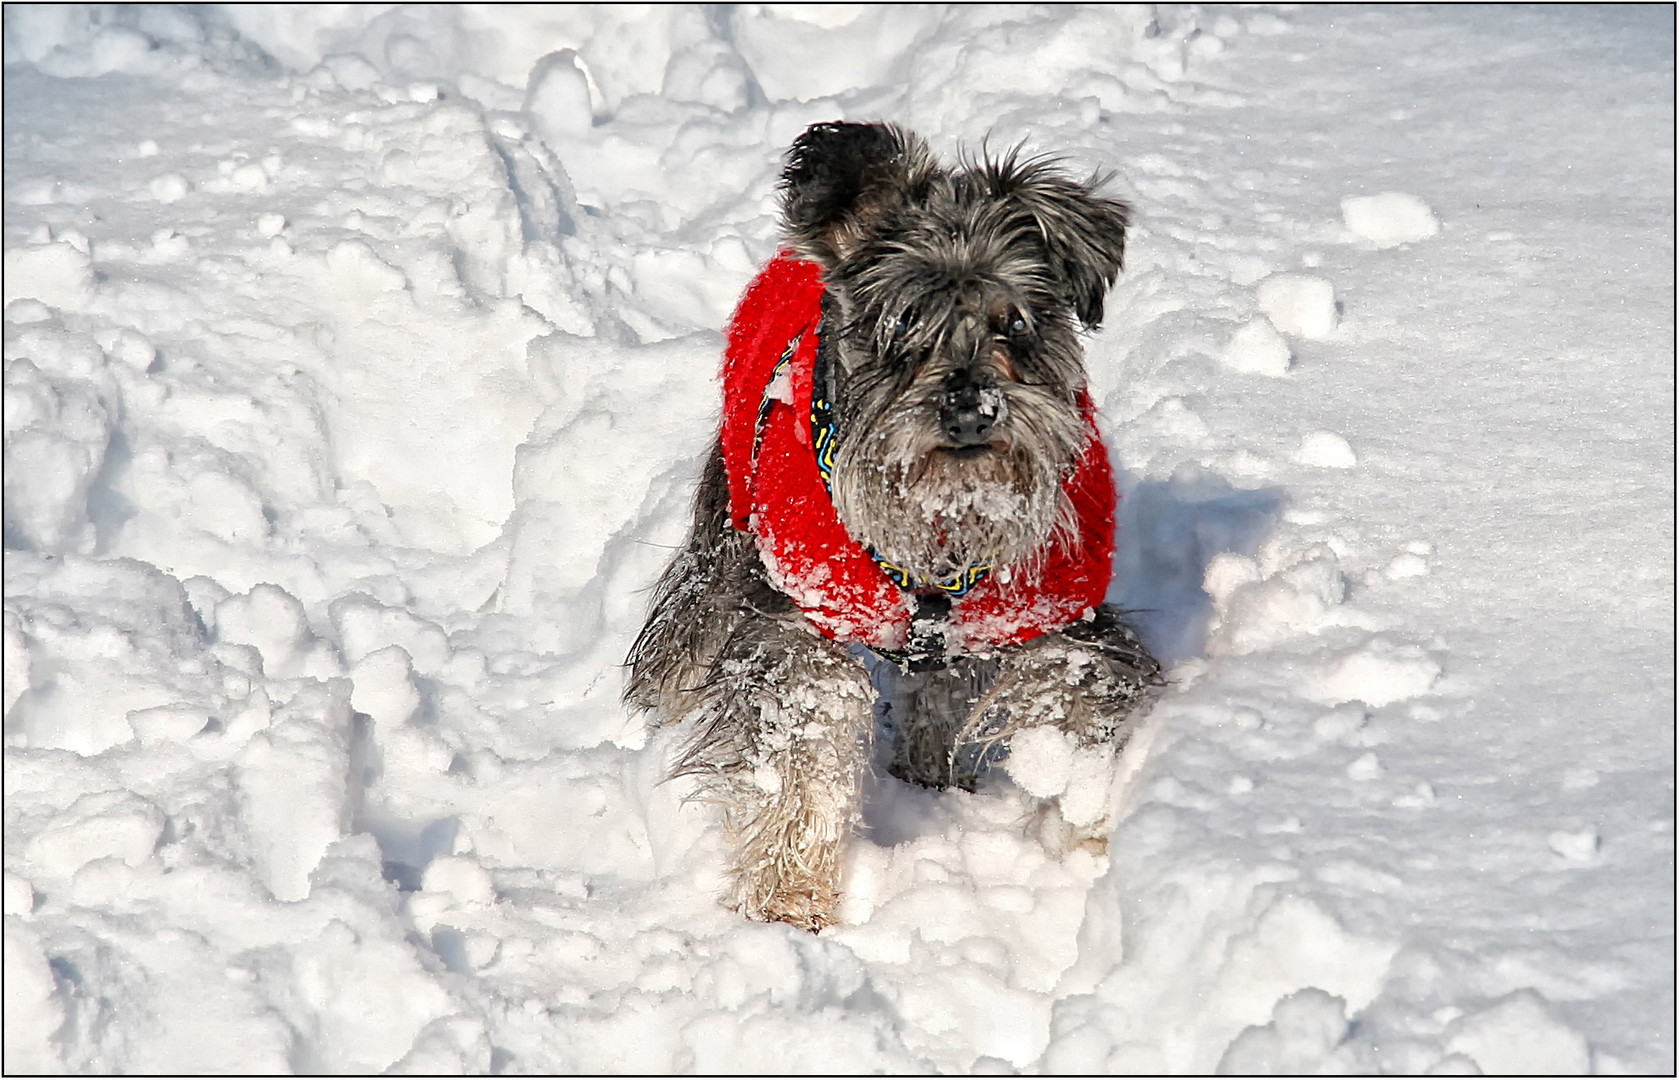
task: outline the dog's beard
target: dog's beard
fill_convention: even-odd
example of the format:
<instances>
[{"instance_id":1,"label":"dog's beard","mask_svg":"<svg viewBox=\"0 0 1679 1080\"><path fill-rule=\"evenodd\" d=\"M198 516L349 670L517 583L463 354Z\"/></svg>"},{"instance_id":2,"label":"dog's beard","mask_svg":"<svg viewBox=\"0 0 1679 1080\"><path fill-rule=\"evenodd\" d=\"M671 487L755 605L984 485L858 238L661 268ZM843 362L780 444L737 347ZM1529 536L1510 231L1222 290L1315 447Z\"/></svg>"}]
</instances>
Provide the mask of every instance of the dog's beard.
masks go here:
<instances>
[{"instance_id":1,"label":"dog's beard","mask_svg":"<svg viewBox=\"0 0 1679 1080\"><path fill-rule=\"evenodd\" d=\"M851 535L882 559L925 581L940 581L971 567L988 565L1000 571L1025 568L1042 555L1059 531L1073 529L1074 513L1062 485L1088 438L1078 407L1037 386L1008 385L1008 419L989 446L953 449L941 431L936 401L913 393L888 403L875 420L843 432L833 469L833 496L837 513Z\"/></svg>"}]
</instances>

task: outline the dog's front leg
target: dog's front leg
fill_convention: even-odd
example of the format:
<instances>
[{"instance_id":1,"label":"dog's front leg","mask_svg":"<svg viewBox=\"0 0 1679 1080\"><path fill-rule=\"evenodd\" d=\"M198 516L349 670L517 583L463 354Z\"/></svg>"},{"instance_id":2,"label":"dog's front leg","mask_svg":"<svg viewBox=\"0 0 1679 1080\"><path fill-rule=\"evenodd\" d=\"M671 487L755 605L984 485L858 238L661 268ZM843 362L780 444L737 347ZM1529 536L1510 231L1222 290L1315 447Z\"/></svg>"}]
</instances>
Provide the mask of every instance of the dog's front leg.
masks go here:
<instances>
[{"instance_id":1,"label":"dog's front leg","mask_svg":"<svg viewBox=\"0 0 1679 1080\"><path fill-rule=\"evenodd\" d=\"M1047 724L1061 729L1083 746L1122 745L1127 734L1127 723L1144 703L1150 690L1162 684L1160 666L1114 609L1104 603L1088 621L1077 622L999 655L1000 671L989 692L977 702L964 729L965 739L1001 740L1018 731Z\"/></svg>"},{"instance_id":2,"label":"dog's front leg","mask_svg":"<svg viewBox=\"0 0 1679 1080\"><path fill-rule=\"evenodd\" d=\"M1161 683L1159 666L1113 609L1103 605L1092 618L1041 636L999 655L999 672L989 691L977 701L964 727L964 738L977 744L982 761L994 748L1031 729L1049 727L1069 735L1078 752L1061 786L1082 774L1085 784L1110 770L1113 753L1127 740L1131 723L1153 688ZM1045 842L1061 850L1090 845L1105 849L1107 792L1086 786L1053 794L1048 789L1037 793L1046 797L1037 819Z\"/></svg>"},{"instance_id":3,"label":"dog's front leg","mask_svg":"<svg viewBox=\"0 0 1679 1080\"><path fill-rule=\"evenodd\" d=\"M997 679L974 706L964 726L963 740L977 744L981 761L997 746L1030 729L1052 727L1070 736L1082 759L1102 770L1129 735L1131 722L1144 704L1151 689L1161 684L1160 667L1113 608L1103 605L1089 618L1000 653ZM1102 793L1068 790L1045 805L1044 824L1057 823L1045 837L1064 849L1103 839L1107 824Z\"/></svg>"},{"instance_id":4,"label":"dog's front leg","mask_svg":"<svg viewBox=\"0 0 1679 1080\"><path fill-rule=\"evenodd\" d=\"M746 916L765 921L784 921L814 932L833 921L838 904L841 855L857 814L860 782L872 720L872 691L865 670L844 648L817 635L797 612L752 612L720 654L704 688L693 735L676 771L700 778L703 797L722 804L733 849L734 903Z\"/></svg>"}]
</instances>

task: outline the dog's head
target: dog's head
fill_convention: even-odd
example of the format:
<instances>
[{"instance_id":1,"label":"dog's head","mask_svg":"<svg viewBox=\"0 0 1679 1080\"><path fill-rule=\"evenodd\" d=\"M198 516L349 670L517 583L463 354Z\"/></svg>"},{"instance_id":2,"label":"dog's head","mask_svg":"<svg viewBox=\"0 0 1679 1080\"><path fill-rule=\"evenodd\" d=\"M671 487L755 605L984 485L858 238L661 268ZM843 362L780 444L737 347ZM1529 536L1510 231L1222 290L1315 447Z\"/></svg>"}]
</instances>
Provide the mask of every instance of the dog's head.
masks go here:
<instances>
[{"instance_id":1,"label":"dog's head","mask_svg":"<svg viewBox=\"0 0 1679 1080\"><path fill-rule=\"evenodd\" d=\"M793 144L782 177L784 233L789 247L822 266L828 288L823 325L823 368L838 430L832 487L837 511L854 537L920 578L937 578L976 564L1015 565L1031 559L1069 516L1061 484L1089 437L1076 400L1086 381L1078 332L1100 324L1105 296L1121 268L1128 207L1098 194L1099 180L1074 181L1047 159L989 158L951 168L938 164L920 138L892 125L831 123L812 126Z\"/></svg>"}]
</instances>

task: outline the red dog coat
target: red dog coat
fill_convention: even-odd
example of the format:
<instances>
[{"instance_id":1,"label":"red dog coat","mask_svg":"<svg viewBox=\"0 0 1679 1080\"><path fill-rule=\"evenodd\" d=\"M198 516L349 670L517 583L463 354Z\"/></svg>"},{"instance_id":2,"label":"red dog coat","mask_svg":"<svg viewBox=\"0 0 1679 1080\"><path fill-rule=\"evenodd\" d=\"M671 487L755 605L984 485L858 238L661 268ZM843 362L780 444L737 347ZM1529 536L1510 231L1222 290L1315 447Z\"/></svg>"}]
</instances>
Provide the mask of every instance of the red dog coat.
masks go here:
<instances>
[{"instance_id":1,"label":"red dog coat","mask_svg":"<svg viewBox=\"0 0 1679 1080\"><path fill-rule=\"evenodd\" d=\"M841 642L858 642L886 652L903 650L910 636L913 582L900 583L844 529L819 472L813 423L813 387L823 286L820 267L783 251L751 282L731 322L723 371L724 403L721 437L734 528L752 532L772 584L793 599L822 634ZM1085 449L1063 483L1079 525L1075 536L1056 535L1045 558L1032 560L1032 568L937 586L953 596L944 637L949 651L970 654L1025 641L1088 616L1104 598L1111 576L1116 497L1107 454L1095 424L1095 411L1086 391L1078 399L1089 435Z\"/></svg>"}]
</instances>

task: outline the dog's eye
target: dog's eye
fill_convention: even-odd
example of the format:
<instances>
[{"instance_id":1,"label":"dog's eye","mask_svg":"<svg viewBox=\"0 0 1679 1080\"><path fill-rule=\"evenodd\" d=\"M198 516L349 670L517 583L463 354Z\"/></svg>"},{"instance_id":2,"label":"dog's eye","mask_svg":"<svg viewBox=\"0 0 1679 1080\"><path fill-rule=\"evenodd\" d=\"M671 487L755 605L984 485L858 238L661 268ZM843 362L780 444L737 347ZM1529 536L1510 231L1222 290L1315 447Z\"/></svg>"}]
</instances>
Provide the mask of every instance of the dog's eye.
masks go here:
<instances>
[{"instance_id":1,"label":"dog's eye","mask_svg":"<svg viewBox=\"0 0 1679 1080\"><path fill-rule=\"evenodd\" d=\"M914 321L912 312L906 310L902 312L891 322L889 330L889 340L893 345L901 342L907 335Z\"/></svg>"},{"instance_id":2,"label":"dog's eye","mask_svg":"<svg viewBox=\"0 0 1679 1080\"><path fill-rule=\"evenodd\" d=\"M1010 337L1018 339L1028 336L1028 326L1023 314L1019 312L1013 312L1007 323L1007 332Z\"/></svg>"}]
</instances>

